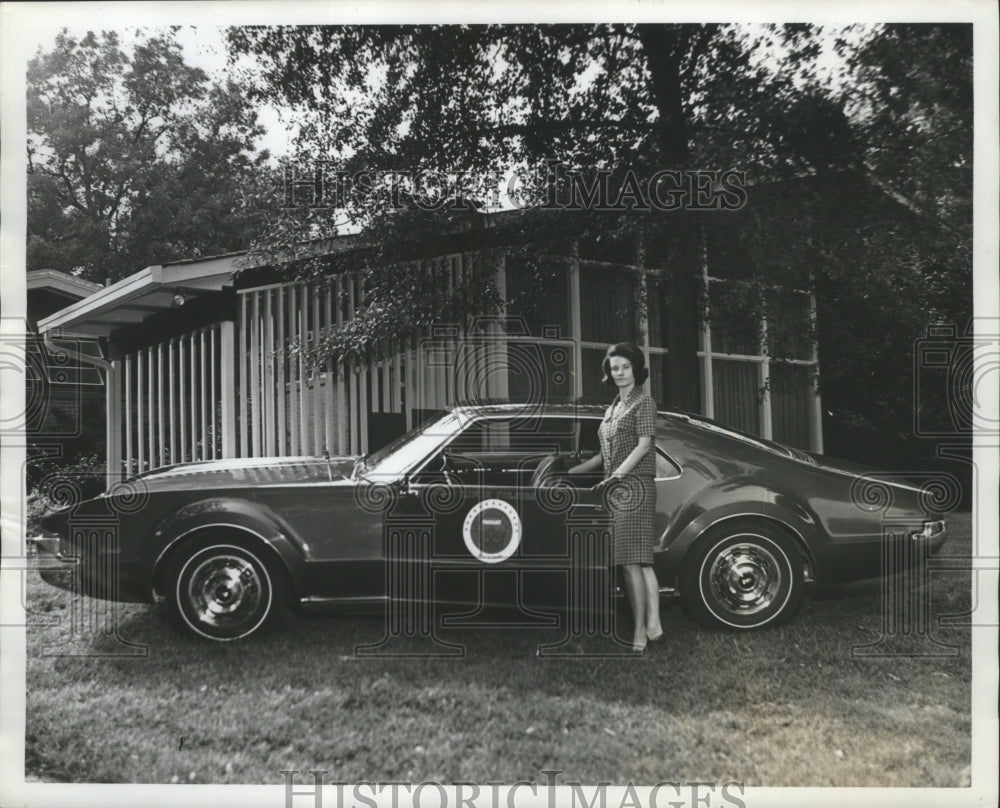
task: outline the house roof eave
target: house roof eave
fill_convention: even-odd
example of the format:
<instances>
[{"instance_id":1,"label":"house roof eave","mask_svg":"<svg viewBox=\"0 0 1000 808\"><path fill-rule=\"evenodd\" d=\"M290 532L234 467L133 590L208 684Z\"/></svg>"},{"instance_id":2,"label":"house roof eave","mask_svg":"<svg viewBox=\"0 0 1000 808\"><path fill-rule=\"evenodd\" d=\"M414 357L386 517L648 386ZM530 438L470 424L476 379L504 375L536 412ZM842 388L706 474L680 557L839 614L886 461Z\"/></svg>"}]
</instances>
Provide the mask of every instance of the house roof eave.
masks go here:
<instances>
[{"instance_id":1,"label":"house roof eave","mask_svg":"<svg viewBox=\"0 0 1000 808\"><path fill-rule=\"evenodd\" d=\"M69 332L107 336L117 328L134 324L172 307L177 293L192 297L207 292L219 291L232 284L235 265L242 254L207 259L202 261L150 266L92 294L41 320L38 325L39 333Z\"/></svg>"}]
</instances>

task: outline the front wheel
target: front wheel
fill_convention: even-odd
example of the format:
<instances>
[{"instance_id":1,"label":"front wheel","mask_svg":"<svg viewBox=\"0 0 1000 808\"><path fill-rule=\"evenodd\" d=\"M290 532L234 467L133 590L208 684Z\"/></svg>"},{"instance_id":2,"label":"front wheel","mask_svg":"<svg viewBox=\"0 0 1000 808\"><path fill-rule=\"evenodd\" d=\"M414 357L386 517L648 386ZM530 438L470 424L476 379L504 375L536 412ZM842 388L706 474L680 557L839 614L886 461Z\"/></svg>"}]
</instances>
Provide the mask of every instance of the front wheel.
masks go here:
<instances>
[{"instance_id":1,"label":"front wheel","mask_svg":"<svg viewBox=\"0 0 1000 808\"><path fill-rule=\"evenodd\" d=\"M285 573L277 561L263 551L228 538L205 538L186 549L173 561L168 575L167 602L172 617L180 627L212 640L225 641L248 637L273 626L286 607L288 589Z\"/></svg>"},{"instance_id":2,"label":"front wheel","mask_svg":"<svg viewBox=\"0 0 1000 808\"><path fill-rule=\"evenodd\" d=\"M776 527L744 522L722 527L701 537L692 549L681 570L680 585L683 604L694 619L708 627L748 630L781 623L790 618L800 606L804 585L803 565L794 540Z\"/></svg>"}]
</instances>

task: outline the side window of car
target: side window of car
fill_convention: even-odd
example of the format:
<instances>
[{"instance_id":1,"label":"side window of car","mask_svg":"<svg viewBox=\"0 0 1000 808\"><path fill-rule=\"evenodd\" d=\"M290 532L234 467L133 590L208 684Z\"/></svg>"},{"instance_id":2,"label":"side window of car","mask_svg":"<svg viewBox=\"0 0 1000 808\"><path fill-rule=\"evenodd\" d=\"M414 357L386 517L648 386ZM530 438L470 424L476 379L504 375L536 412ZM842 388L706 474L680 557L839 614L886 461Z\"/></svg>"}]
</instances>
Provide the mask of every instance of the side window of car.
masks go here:
<instances>
[{"instance_id":1,"label":"side window of car","mask_svg":"<svg viewBox=\"0 0 1000 808\"><path fill-rule=\"evenodd\" d=\"M574 451L576 423L574 418L543 417L517 420L510 423L510 442L512 451L548 452L557 451L561 453L568 454Z\"/></svg>"},{"instance_id":2,"label":"side window of car","mask_svg":"<svg viewBox=\"0 0 1000 808\"><path fill-rule=\"evenodd\" d=\"M598 435L598 431L601 421L599 418L581 418L579 422L579 443L578 450L581 458L586 459L600 453L600 443Z\"/></svg>"},{"instance_id":3,"label":"side window of car","mask_svg":"<svg viewBox=\"0 0 1000 808\"><path fill-rule=\"evenodd\" d=\"M461 453L465 452L472 453L482 452L490 446L489 435L489 421L478 421L471 425L454 439L449 445L449 450L454 452Z\"/></svg>"},{"instance_id":4,"label":"side window of car","mask_svg":"<svg viewBox=\"0 0 1000 808\"><path fill-rule=\"evenodd\" d=\"M680 476L682 472L679 466L661 449L658 446L655 454L656 460L655 479L672 479Z\"/></svg>"},{"instance_id":5,"label":"side window of car","mask_svg":"<svg viewBox=\"0 0 1000 808\"><path fill-rule=\"evenodd\" d=\"M579 451L585 458L600 452L600 445L597 433L601 419L591 418L555 417L526 418L508 418L482 419L473 424L449 444L448 450L456 453L509 452L536 452L545 453L557 451L566 455Z\"/></svg>"}]
</instances>

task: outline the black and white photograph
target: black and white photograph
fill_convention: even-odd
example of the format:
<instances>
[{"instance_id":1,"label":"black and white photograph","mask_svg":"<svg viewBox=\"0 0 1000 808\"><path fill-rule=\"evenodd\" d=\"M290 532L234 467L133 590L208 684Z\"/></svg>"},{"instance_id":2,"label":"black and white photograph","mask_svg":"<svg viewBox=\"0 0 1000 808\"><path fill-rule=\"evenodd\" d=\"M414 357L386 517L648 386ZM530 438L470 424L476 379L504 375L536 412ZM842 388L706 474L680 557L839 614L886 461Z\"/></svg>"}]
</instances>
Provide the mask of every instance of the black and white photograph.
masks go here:
<instances>
[{"instance_id":1,"label":"black and white photograph","mask_svg":"<svg viewBox=\"0 0 1000 808\"><path fill-rule=\"evenodd\" d=\"M428 807L727 808L813 804L984 806L998 804L998 510L1000 419L998 24L995 4L926 2L521 4L233 2L2 3L2 239L0 243L0 577L0 802L3 806L182 805L366 808Z\"/></svg>"}]
</instances>

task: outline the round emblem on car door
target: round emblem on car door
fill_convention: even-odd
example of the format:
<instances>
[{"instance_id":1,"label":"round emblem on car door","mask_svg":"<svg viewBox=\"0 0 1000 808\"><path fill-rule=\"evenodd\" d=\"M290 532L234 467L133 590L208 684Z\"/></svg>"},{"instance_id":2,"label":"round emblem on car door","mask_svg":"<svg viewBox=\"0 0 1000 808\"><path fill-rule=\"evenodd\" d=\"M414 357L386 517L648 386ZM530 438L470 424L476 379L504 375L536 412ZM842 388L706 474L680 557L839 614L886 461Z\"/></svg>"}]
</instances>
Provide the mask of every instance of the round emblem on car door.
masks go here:
<instances>
[{"instance_id":1,"label":"round emblem on car door","mask_svg":"<svg viewBox=\"0 0 1000 808\"><path fill-rule=\"evenodd\" d=\"M523 533L520 518L515 508L508 502L498 499L488 499L475 504L466 515L463 526L463 538L470 553L476 558L487 563L499 563L513 555L519 545Z\"/></svg>"}]
</instances>

